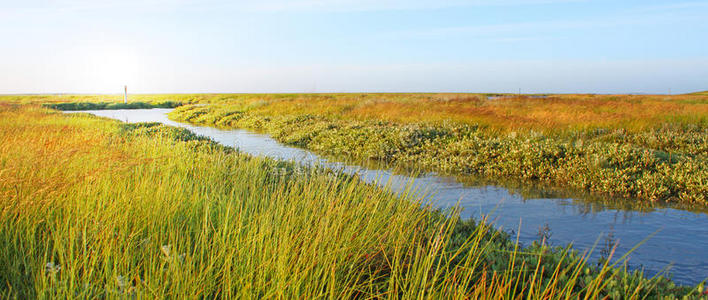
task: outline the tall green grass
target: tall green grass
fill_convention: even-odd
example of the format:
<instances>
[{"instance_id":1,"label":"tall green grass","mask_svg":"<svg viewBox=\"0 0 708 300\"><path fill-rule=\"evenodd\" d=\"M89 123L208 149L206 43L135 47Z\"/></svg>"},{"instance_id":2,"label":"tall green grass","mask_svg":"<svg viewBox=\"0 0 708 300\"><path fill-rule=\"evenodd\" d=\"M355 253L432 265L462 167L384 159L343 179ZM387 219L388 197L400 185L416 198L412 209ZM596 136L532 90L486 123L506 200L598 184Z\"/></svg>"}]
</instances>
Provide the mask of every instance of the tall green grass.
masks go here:
<instances>
[{"instance_id":1,"label":"tall green grass","mask_svg":"<svg viewBox=\"0 0 708 300\"><path fill-rule=\"evenodd\" d=\"M155 124L126 125L82 114L64 115L37 108L0 105L0 295L10 298L348 298L502 298L515 299L622 298L698 296L701 288L678 287L664 278L646 279L641 272L629 272L617 265L587 263L585 256L564 248L552 248L539 243L522 249L507 234L494 230L484 222L460 221L454 212L440 213L427 208L414 191L399 195L361 182L357 178L316 168L300 169L294 164L246 156L180 130Z\"/></svg>"}]
</instances>

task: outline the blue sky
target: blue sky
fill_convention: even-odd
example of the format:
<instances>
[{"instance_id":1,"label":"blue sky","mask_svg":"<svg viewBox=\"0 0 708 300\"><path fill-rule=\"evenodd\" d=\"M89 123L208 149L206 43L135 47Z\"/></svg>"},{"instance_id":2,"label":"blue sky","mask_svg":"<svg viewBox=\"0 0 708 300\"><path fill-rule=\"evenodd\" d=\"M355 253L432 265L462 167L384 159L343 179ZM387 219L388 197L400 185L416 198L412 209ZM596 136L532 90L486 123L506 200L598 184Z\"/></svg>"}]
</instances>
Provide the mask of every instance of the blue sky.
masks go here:
<instances>
[{"instance_id":1,"label":"blue sky","mask_svg":"<svg viewBox=\"0 0 708 300\"><path fill-rule=\"evenodd\" d=\"M598 1L548 0L404 1L294 0L232 1L86 0L19 1L0 1L0 93L43 93L47 92L118 93L125 83L134 92L517 92L654 93L675 93L708 90L708 1Z\"/></svg>"}]
</instances>

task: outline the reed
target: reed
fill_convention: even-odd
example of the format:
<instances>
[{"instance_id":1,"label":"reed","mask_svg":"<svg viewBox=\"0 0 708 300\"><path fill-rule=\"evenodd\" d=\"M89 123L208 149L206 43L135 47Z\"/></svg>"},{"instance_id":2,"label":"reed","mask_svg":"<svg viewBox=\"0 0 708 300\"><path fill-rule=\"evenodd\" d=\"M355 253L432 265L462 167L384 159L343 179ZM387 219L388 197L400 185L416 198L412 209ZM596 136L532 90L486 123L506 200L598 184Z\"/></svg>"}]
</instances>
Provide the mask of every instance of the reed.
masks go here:
<instances>
[{"instance_id":1,"label":"reed","mask_svg":"<svg viewBox=\"0 0 708 300\"><path fill-rule=\"evenodd\" d=\"M599 266L567 248L553 248L538 243L523 249L506 234L491 228L486 222L460 221L454 211L444 213L430 210L413 190L399 195L361 182L357 178L316 168L302 169L291 163L250 157L174 128L153 124L127 125L83 114L64 115L40 107L0 104L0 283L0 295L10 298L227 298L507 298L554 299L611 297L616 298L698 296L702 287L678 287L664 277L645 278L640 271L631 272L610 260Z\"/></svg>"},{"instance_id":2,"label":"reed","mask_svg":"<svg viewBox=\"0 0 708 300\"><path fill-rule=\"evenodd\" d=\"M347 120L369 120L409 124L450 122L488 126L504 132L532 130L548 133L561 131L594 128L624 129L637 131L655 127L655 125L670 122L685 124L699 122L706 123L708 116L708 95L701 93L678 95L603 95L581 94L539 95L471 94L393 93L385 94L367 93L346 94L158 94L130 95L130 101L153 103L169 101L182 103L219 104L241 109L248 108L251 112L263 115L300 115L309 114ZM29 104L33 103L122 102L122 95L12 95L0 96L0 102Z\"/></svg>"},{"instance_id":3,"label":"reed","mask_svg":"<svg viewBox=\"0 0 708 300\"><path fill-rule=\"evenodd\" d=\"M700 93L681 95L603 95L581 94L546 95L474 94L357 94L221 94L131 95L132 102L148 105L211 104L207 106L186 106L171 114L173 119L212 126L249 128L269 133L282 142L310 149L322 154L342 156L362 162L374 160L458 176L481 176L498 181L518 180L550 188L565 187L602 196L636 199L645 203L673 203L687 207L706 207L708 200L708 97ZM0 96L0 103L41 103L60 109L106 106L118 108L119 95L27 95L23 96Z\"/></svg>"}]
</instances>

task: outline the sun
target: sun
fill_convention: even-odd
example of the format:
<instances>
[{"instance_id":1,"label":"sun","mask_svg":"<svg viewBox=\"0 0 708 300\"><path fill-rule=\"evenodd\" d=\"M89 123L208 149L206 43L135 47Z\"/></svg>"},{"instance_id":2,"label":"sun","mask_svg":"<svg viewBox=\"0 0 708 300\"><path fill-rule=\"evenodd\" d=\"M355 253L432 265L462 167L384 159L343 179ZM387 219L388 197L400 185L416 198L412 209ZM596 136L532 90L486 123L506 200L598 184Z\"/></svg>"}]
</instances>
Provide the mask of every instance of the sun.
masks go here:
<instances>
[{"instance_id":1,"label":"sun","mask_svg":"<svg viewBox=\"0 0 708 300\"><path fill-rule=\"evenodd\" d=\"M84 74L83 78L86 80L82 85L90 86L94 89L108 93L121 92L124 85L133 86L139 84L147 71L144 64L144 58L135 48L116 46L101 46L87 47L80 52L84 55L78 59L82 62L80 72Z\"/></svg>"}]
</instances>

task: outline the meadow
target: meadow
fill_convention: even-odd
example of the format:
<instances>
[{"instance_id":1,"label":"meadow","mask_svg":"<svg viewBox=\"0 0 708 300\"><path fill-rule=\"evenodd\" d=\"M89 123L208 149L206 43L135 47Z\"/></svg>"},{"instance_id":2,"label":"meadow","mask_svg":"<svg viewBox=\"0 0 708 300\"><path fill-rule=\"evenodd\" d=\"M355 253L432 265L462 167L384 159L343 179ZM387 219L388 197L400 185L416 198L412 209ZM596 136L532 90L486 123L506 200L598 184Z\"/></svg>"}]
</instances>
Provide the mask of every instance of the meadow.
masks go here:
<instances>
[{"instance_id":1,"label":"meadow","mask_svg":"<svg viewBox=\"0 0 708 300\"><path fill-rule=\"evenodd\" d=\"M549 247L541 236L538 242L522 247L507 233L495 230L484 220L459 220L456 211L437 212L421 202L421 196L412 191L399 195L362 182L354 177L316 168L303 168L291 163L248 156L181 129L151 123L127 124L83 114L64 114L36 105L12 101L0 104L0 294L5 298L207 298L219 297L280 298L472 298L536 299L701 297L704 287L679 287L664 277L647 278L639 271L629 271L623 266L624 258L613 258L613 245L598 245L598 251L605 251L607 258L595 263L567 247Z\"/></svg>"},{"instance_id":2,"label":"meadow","mask_svg":"<svg viewBox=\"0 0 708 300\"><path fill-rule=\"evenodd\" d=\"M194 102L212 104L204 106L181 106L170 115L174 120L227 128L248 128L268 133L281 142L306 148L319 153L342 156L364 162L374 160L452 175L471 175L500 180L514 179L552 187L558 187L637 201L678 204L683 206L704 207L708 202L708 98L701 95L656 96L634 95L524 95L442 94L334 94L330 95L216 95L194 98Z\"/></svg>"},{"instance_id":3,"label":"meadow","mask_svg":"<svg viewBox=\"0 0 708 300\"><path fill-rule=\"evenodd\" d=\"M281 142L309 149L321 154L332 155L361 162L378 161L394 166L457 176L475 176L498 181L516 180L555 189L564 189L618 199L651 203L670 203L684 207L704 208L708 203L708 97L703 93L680 95L594 95L590 94L544 95L477 94L217 94L131 95L131 100L150 105L183 105L170 115L175 120L225 128L245 128L268 133ZM0 101L8 103L42 103L53 108L90 106L94 103L121 102L120 95L19 95L0 97Z\"/></svg>"}]
</instances>

